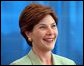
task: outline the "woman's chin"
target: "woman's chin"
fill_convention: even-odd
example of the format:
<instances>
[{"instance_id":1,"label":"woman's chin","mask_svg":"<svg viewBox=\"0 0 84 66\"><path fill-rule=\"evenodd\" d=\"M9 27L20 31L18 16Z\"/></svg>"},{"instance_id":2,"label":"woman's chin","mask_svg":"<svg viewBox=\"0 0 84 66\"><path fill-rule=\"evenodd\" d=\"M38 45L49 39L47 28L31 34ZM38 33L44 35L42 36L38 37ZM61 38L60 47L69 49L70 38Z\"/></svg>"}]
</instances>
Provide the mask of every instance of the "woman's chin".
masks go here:
<instances>
[{"instance_id":1,"label":"woman's chin","mask_svg":"<svg viewBox=\"0 0 84 66\"><path fill-rule=\"evenodd\" d=\"M46 45L45 48L46 50L50 51L54 49L54 45Z\"/></svg>"}]
</instances>

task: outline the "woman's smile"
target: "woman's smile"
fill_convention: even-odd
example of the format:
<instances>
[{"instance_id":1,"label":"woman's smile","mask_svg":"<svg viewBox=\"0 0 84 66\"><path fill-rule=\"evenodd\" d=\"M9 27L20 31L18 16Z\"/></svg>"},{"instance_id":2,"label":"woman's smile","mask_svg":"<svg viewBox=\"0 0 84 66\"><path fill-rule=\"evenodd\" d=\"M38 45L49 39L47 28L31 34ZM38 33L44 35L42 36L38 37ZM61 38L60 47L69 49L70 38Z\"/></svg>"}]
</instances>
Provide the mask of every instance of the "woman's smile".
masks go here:
<instances>
[{"instance_id":1,"label":"woman's smile","mask_svg":"<svg viewBox=\"0 0 84 66\"><path fill-rule=\"evenodd\" d=\"M44 41L48 43L53 43L54 40L55 42L55 38L43 38Z\"/></svg>"}]
</instances>

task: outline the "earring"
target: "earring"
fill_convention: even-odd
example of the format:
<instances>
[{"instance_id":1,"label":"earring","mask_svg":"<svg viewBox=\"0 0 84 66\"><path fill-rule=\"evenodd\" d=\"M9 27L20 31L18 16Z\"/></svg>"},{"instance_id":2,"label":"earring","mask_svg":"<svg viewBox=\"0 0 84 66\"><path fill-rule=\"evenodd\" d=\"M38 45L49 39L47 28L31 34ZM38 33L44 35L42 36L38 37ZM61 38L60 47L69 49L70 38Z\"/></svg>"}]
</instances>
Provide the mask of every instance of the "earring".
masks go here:
<instances>
[{"instance_id":1,"label":"earring","mask_svg":"<svg viewBox=\"0 0 84 66\"><path fill-rule=\"evenodd\" d=\"M28 38L29 41L32 41L31 38Z\"/></svg>"}]
</instances>

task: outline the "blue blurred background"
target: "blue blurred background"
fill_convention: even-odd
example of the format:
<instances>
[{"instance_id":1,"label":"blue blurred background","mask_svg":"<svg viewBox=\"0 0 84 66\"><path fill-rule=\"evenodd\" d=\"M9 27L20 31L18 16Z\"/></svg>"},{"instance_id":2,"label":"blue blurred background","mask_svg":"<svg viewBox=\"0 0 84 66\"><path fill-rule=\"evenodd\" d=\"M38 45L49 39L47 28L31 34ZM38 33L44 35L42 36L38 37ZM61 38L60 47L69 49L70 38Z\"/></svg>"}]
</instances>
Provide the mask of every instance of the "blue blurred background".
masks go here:
<instances>
[{"instance_id":1,"label":"blue blurred background","mask_svg":"<svg viewBox=\"0 0 84 66\"><path fill-rule=\"evenodd\" d=\"M28 46L25 40L20 33L20 31L18 23L19 17L22 11L25 7L26 6L33 2L36 3L42 4L43 5L47 5L53 8L56 13L58 17L58 29L59 33L57 41L54 50L53 48L53 52L57 54L71 59L75 61L77 65L82 65L83 63L83 1L1 1L1 65L8 65L12 62L28 53L31 48L29 45Z\"/></svg>"}]
</instances>

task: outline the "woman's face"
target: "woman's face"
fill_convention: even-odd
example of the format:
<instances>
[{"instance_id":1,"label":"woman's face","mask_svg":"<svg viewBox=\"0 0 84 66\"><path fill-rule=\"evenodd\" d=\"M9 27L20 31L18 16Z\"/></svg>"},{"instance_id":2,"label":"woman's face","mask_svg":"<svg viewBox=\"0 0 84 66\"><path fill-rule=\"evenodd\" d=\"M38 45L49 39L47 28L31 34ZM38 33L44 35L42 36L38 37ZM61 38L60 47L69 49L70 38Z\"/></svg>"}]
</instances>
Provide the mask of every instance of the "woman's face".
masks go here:
<instances>
[{"instance_id":1,"label":"woman's face","mask_svg":"<svg viewBox=\"0 0 84 66\"><path fill-rule=\"evenodd\" d=\"M28 35L30 36L32 40L32 44L33 48L38 49L42 51L44 50L45 51L49 51L53 49L55 44L55 42L57 38L58 32L57 27L55 21L52 17L51 15L46 15L38 24L34 26L33 31Z\"/></svg>"}]
</instances>

